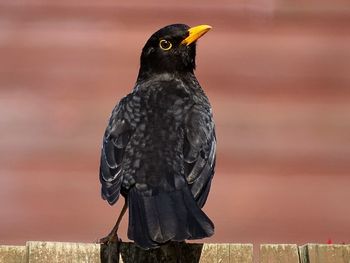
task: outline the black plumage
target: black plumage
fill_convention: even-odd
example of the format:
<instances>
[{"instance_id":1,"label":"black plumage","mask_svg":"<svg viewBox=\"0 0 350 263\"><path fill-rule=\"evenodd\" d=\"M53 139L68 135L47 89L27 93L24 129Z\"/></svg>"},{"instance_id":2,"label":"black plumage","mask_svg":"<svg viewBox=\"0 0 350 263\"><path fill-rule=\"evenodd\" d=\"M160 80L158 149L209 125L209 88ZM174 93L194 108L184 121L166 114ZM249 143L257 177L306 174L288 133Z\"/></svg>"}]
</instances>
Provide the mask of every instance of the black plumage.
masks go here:
<instances>
[{"instance_id":1,"label":"black plumage","mask_svg":"<svg viewBox=\"0 0 350 263\"><path fill-rule=\"evenodd\" d=\"M194 75L196 48L196 40L211 28L205 25L191 28L183 24L174 24L163 28L152 35L143 48L141 58L141 64L136 84L132 92L122 99L113 110L103 138L100 169L100 181L102 185L102 197L112 205L118 200L120 194L126 198L129 211L128 237L142 248L153 248L168 241L182 241L186 239L198 239L210 236L214 233L214 225L202 210L207 198L214 173L216 145L215 131L211 107L207 98ZM117 234L112 232L109 237Z\"/></svg>"}]
</instances>

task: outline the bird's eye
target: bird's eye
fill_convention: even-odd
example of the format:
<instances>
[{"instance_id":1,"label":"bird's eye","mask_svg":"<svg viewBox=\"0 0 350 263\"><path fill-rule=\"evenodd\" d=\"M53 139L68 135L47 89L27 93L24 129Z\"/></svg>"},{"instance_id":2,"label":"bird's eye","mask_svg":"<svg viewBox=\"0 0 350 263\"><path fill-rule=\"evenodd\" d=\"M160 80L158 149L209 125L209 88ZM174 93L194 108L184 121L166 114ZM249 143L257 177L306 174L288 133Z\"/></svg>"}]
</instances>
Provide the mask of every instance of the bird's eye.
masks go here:
<instances>
[{"instance_id":1,"label":"bird's eye","mask_svg":"<svg viewBox=\"0 0 350 263\"><path fill-rule=\"evenodd\" d=\"M159 45L161 49L166 50L166 51L171 49L172 47L172 43L169 41L162 39L164 40L160 40Z\"/></svg>"}]
</instances>

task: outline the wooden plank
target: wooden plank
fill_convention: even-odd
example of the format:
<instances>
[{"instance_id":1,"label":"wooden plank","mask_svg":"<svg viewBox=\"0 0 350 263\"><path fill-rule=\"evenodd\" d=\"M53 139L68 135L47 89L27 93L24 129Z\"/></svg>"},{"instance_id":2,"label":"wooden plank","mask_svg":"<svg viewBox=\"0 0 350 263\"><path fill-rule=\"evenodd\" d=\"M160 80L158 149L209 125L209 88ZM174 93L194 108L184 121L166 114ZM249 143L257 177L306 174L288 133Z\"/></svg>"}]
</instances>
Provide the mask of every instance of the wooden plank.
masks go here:
<instances>
[{"instance_id":1,"label":"wooden plank","mask_svg":"<svg viewBox=\"0 0 350 263\"><path fill-rule=\"evenodd\" d=\"M299 263L298 245L294 244L262 244L260 247L260 263Z\"/></svg>"},{"instance_id":2,"label":"wooden plank","mask_svg":"<svg viewBox=\"0 0 350 263\"><path fill-rule=\"evenodd\" d=\"M102 263L117 262L122 263L126 263L126 260L123 260L122 257L127 258L128 258L128 243L124 243L112 242L113 243L105 244L100 244L100 258Z\"/></svg>"},{"instance_id":3,"label":"wooden plank","mask_svg":"<svg viewBox=\"0 0 350 263\"><path fill-rule=\"evenodd\" d=\"M174 242L161 246L160 248L148 250L144 250L138 247L133 243L122 242L120 246L119 262L128 263L144 263L148 262L152 263L163 262L171 263L184 262L211 263L253 263L253 246L250 244L206 244L180 243ZM108 257L113 258L116 253L117 249L112 246L108 247L105 245L101 245L102 263L108 262ZM110 255L107 253L113 253Z\"/></svg>"},{"instance_id":4,"label":"wooden plank","mask_svg":"<svg viewBox=\"0 0 350 263\"><path fill-rule=\"evenodd\" d=\"M330 245L324 244L307 244L299 248L301 260L301 263L350 263L350 244L345 245L335 244Z\"/></svg>"},{"instance_id":5,"label":"wooden plank","mask_svg":"<svg viewBox=\"0 0 350 263\"><path fill-rule=\"evenodd\" d=\"M148 250L144 250L140 248L134 244L130 244L130 255L129 262L141 263L143 262L148 263L153 261L154 263L159 262L158 258L157 260L157 255L159 251L159 249ZM173 263L173 261L168 258L169 262Z\"/></svg>"},{"instance_id":6,"label":"wooden plank","mask_svg":"<svg viewBox=\"0 0 350 263\"><path fill-rule=\"evenodd\" d=\"M300 263L309 263L308 254L308 246L307 244L305 245L299 246L299 257Z\"/></svg>"},{"instance_id":7,"label":"wooden plank","mask_svg":"<svg viewBox=\"0 0 350 263\"><path fill-rule=\"evenodd\" d=\"M202 263L217 263L217 256L218 248L217 244L208 244L204 243L202 249L201 254L199 262Z\"/></svg>"},{"instance_id":8,"label":"wooden plank","mask_svg":"<svg viewBox=\"0 0 350 263\"><path fill-rule=\"evenodd\" d=\"M1 246L0 247L0 263L26 263L26 247L24 246L11 246L3 245Z\"/></svg>"},{"instance_id":9,"label":"wooden plank","mask_svg":"<svg viewBox=\"0 0 350 263\"><path fill-rule=\"evenodd\" d=\"M129 260L130 256L129 250L130 248L130 243L128 242L123 242L120 246L119 263L127 263L132 262Z\"/></svg>"},{"instance_id":10,"label":"wooden plank","mask_svg":"<svg viewBox=\"0 0 350 263\"><path fill-rule=\"evenodd\" d=\"M179 258L183 258L187 259L190 256L189 253L182 253L186 244L183 245L182 243L178 244L172 242L155 249L145 250L137 246L133 243L128 243L122 242L120 252L121 253L120 258L123 260L118 262L131 263L148 263L146 262L152 263L163 262L176 263ZM128 249L123 250L123 246L128 246Z\"/></svg>"},{"instance_id":11,"label":"wooden plank","mask_svg":"<svg viewBox=\"0 0 350 263\"><path fill-rule=\"evenodd\" d=\"M199 243L195 243L189 244L184 243L182 244L181 253L180 262L200 262L201 255L203 246L204 245Z\"/></svg>"},{"instance_id":12,"label":"wooden plank","mask_svg":"<svg viewBox=\"0 0 350 263\"><path fill-rule=\"evenodd\" d=\"M48 263L46 262L55 263L100 263L100 245L98 244L73 243L67 242L51 242L29 241L27 243L28 259L28 263Z\"/></svg>"},{"instance_id":13,"label":"wooden plank","mask_svg":"<svg viewBox=\"0 0 350 263\"><path fill-rule=\"evenodd\" d=\"M222 244L217 244L217 262L220 263L230 263L230 244L228 243L220 243Z\"/></svg>"},{"instance_id":14,"label":"wooden plank","mask_svg":"<svg viewBox=\"0 0 350 263\"><path fill-rule=\"evenodd\" d=\"M116 255L111 262L115 262L118 257L120 263L134 263L141 262L145 263L150 262L154 263L161 262L176 263L180 258L180 262L217 263L253 263L253 244L230 244L226 243L218 244L191 244L172 242L157 249L147 250L143 250L132 243L126 242L120 243L119 247L115 244L109 247L97 244L72 243L64 242L42 242L28 241L26 246L0 246L0 263L64 263L68 262L73 263L100 263L108 262L108 259L102 257L103 252L107 252ZM307 244L299 247L294 244L264 244L260 246L260 263L349 263L350 261L350 244L344 245L337 244L333 245L315 244ZM100 250L101 254L102 261L100 259Z\"/></svg>"},{"instance_id":15,"label":"wooden plank","mask_svg":"<svg viewBox=\"0 0 350 263\"><path fill-rule=\"evenodd\" d=\"M252 263L253 261L253 245L251 244L230 244L230 263Z\"/></svg>"}]
</instances>

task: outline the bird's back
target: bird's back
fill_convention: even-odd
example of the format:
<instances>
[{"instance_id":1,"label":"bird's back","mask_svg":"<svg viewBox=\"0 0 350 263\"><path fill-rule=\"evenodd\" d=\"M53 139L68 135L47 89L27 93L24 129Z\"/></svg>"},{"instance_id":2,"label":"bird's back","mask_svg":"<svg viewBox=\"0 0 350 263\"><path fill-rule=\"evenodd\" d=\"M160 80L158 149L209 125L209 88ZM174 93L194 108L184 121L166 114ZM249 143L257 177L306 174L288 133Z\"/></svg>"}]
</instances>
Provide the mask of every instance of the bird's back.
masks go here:
<instances>
[{"instance_id":1,"label":"bird's back","mask_svg":"<svg viewBox=\"0 0 350 263\"><path fill-rule=\"evenodd\" d=\"M180 179L184 177L183 144L184 146L184 118L187 112L192 105L191 94L176 80L170 81L156 81L149 83L141 84L131 96L135 96L139 95L141 98L141 118L135 127L135 131L131 136L129 145L126 147L125 156L125 161L131 163L130 170L125 172L130 173L135 180L135 187L145 195L153 195L159 192L168 192L173 191L180 187L184 187L184 183L179 184Z\"/></svg>"},{"instance_id":2,"label":"bird's back","mask_svg":"<svg viewBox=\"0 0 350 263\"><path fill-rule=\"evenodd\" d=\"M193 42L210 29L208 26L189 27L181 24L167 26L151 36L142 51L140 71L134 91L122 99L113 111L103 139L103 145L101 154L100 177L102 188L102 197L112 204L116 202L121 194L126 198L129 210L129 218L128 237L145 249L156 247L169 241L182 241L186 239L198 239L210 236L214 233L214 225L201 209L206 201L214 173L216 145L215 129L210 105L193 72L194 68L195 45Z\"/></svg>"},{"instance_id":3,"label":"bird's back","mask_svg":"<svg viewBox=\"0 0 350 263\"><path fill-rule=\"evenodd\" d=\"M132 239L137 240L140 245L144 243L144 247L150 247L172 240L181 240L210 236L213 232L213 224L201 210L198 206L191 192L185 177L184 145L185 137L185 119L189 110L193 107L196 92L180 80L172 79L152 82L140 85L135 92L141 96L142 117L135 129L135 133L130 137L130 145L126 149L125 159L131 158L131 163L138 164L132 166L131 173L136 185L129 193L129 200L130 218L128 236Z\"/></svg>"}]
</instances>

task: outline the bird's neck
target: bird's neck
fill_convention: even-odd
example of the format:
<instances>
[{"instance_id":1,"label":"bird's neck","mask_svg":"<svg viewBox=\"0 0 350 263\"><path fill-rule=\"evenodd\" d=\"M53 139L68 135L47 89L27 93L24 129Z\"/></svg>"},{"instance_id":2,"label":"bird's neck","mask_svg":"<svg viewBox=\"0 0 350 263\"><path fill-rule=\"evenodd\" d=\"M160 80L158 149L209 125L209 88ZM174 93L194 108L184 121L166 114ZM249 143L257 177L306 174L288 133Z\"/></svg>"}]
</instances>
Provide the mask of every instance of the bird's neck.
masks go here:
<instances>
[{"instance_id":1,"label":"bird's neck","mask_svg":"<svg viewBox=\"0 0 350 263\"><path fill-rule=\"evenodd\" d=\"M191 71L176 71L170 72L166 71L162 71L146 70L141 67L137 78L137 82L141 82L153 80L166 81L172 80L175 79L184 79L195 78L195 76L193 70Z\"/></svg>"}]
</instances>

